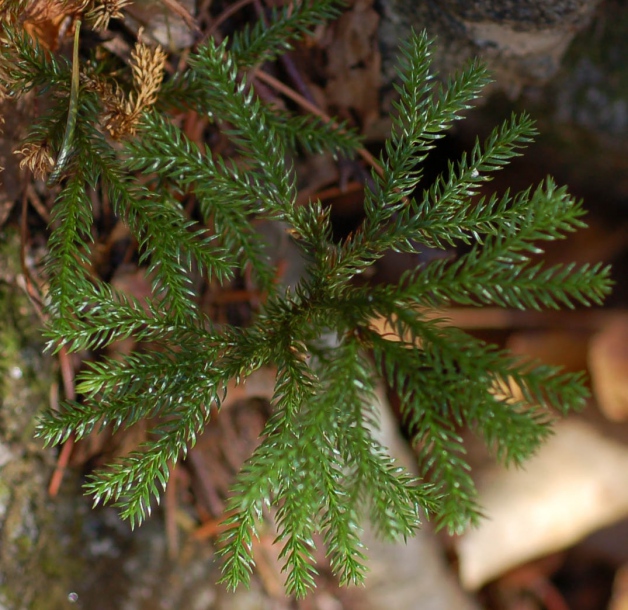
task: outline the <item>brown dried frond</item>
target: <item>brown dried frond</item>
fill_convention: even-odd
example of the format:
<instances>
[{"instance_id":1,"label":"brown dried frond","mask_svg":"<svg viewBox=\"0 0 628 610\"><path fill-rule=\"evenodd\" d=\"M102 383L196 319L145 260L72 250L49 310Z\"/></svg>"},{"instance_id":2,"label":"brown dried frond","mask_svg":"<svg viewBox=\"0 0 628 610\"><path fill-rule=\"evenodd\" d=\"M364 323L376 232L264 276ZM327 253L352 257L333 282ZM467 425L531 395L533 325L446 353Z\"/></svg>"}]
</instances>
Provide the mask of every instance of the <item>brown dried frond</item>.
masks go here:
<instances>
[{"instance_id":1,"label":"brown dried frond","mask_svg":"<svg viewBox=\"0 0 628 610\"><path fill-rule=\"evenodd\" d=\"M24 157L20 162L20 168L28 168L37 179L42 179L50 172L54 165L54 161L46 144L30 142L24 145L21 149L14 151L14 154L19 154Z\"/></svg>"},{"instance_id":2,"label":"brown dried frond","mask_svg":"<svg viewBox=\"0 0 628 610\"><path fill-rule=\"evenodd\" d=\"M106 30L111 19L123 19L122 8L131 3L131 0L97 0L93 3L93 7L87 12L86 16L87 20L91 22L92 26L95 30Z\"/></svg>"},{"instance_id":3,"label":"brown dried frond","mask_svg":"<svg viewBox=\"0 0 628 610\"><path fill-rule=\"evenodd\" d=\"M105 126L114 138L119 138L135 132L136 126L143 111L157 102L157 96L163 80L163 71L167 55L160 46L153 49L138 41L132 53L130 63L133 75L133 83L135 91L122 103L116 92L115 103L111 105L111 117Z\"/></svg>"},{"instance_id":4,"label":"brown dried frond","mask_svg":"<svg viewBox=\"0 0 628 610\"><path fill-rule=\"evenodd\" d=\"M87 90L97 94L107 111L107 115L125 112L125 97L123 93L119 88L116 83L90 72L89 68L83 76L83 87Z\"/></svg>"},{"instance_id":5,"label":"brown dried frond","mask_svg":"<svg viewBox=\"0 0 628 610\"><path fill-rule=\"evenodd\" d=\"M62 24L67 17L74 17L80 14L87 4L89 0L16 0L10 3L10 7L6 10L0 9L0 16L10 22L17 20L26 32L46 48L53 51L57 49Z\"/></svg>"},{"instance_id":6,"label":"brown dried frond","mask_svg":"<svg viewBox=\"0 0 628 610\"><path fill-rule=\"evenodd\" d=\"M157 97L163 78L163 73L167 55L160 46L152 49L143 43L139 42L133 50L130 63L133 74L134 87L137 92L136 106L142 108L148 107L152 105L157 101Z\"/></svg>"},{"instance_id":7,"label":"brown dried frond","mask_svg":"<svg viewBox=\"0 0 628 610\"><path fill-rule=\"evenodd\" d=\"M64 17L70 15L74 15L82 10L86 4L87 0L15 0L12 2L0 2L0 14L6 14L11 17L17 17L22 24L40 24L47 22L57 21L59 17Z\"/></svg>"},{"instance_id":8,"label":"brown dried frond","mask_svg":"<svg viewBox=\"0 0 628 610\"><path fill-rule=\"evenodd\" d=\"M101 101L105 109L105 113L102 120L105 128L111 131L109 125L118 121L113 117L126 116L126 108L127 102L124 94L116 83L104 78L100 75L93 74L88 71L83 76L83 86L85 90L96 93Z\"/></svg>"}]
</instances>

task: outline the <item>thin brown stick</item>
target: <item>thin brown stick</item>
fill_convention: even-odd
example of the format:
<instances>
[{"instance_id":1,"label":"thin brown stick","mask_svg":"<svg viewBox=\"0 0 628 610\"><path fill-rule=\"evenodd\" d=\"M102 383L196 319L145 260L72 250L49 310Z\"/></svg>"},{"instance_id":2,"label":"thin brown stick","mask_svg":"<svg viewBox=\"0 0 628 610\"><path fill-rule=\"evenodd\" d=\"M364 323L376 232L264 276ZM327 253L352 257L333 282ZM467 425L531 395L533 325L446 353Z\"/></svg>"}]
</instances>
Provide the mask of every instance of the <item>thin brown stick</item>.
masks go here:
<instances>
[{"instance_id":1,"label":"thin brown stick","mask_svg":"<svg viewBox=\"0 0 628 610\"><path fill-rule=\"evenodd\" d=\"M315 101L310 89L302 76L294 61L290 55L285 54L279 57L279 61L282 65L287 75L295 86L298 93L311 103L315 105Z\"/></svg>"},{"instance_id":2,"label":"thin brown stick","mask_svg":"<svg viewBox=\"0 0 628 610\"><path fill-rule=\"evenodd\" d=\"M75 437L74 433L71 433L60 451L55 468L51 477L48 489L48 493L51 498L57 495L70 459L74 445ZM76 397L74 381L74 373L70 358L66 348L62 347L59 351L59 359L64 390L65 395L67 400L74 400Z\"/></svg>"},{"instance_id":3,"label":"thin brown stick","mask_svg":"<svg viewBox=\"0 0 628 610\"><path fill-rule=\"evenodd\" d=\"M195 480L195 495L202 506L211 513L216 514L221 514L224 510L224 504L216 491L214 483L202 452L196 448L191 448L188 453L187 462L190 469Z\"/></svg>"},{"instance_id":4,"label":"thin brown stick","mask_svg":"<svg viewBox=\"0 0 628 610\"><path fill-rule=\"evenodd\" d=\"M181 5L177 0L160 0L163 4L180 17L181 17L188 27L192 30L196 32L200 32L200 29L198 25L195 20L186 8Z\"/></svg>"},{"instance_id":5,"label":"thin brown stick","mask_svg":"<svg viewBox=\"0 0 628 610\"><path fill-rule=\"evenodd\" d=\"M254 73L255 78L267 84L291 99L298 104L304 109L317 116L324 122L330 124L334 127L339 128L338 124L328 115L291 88L267 73L260 70ZM384 174L382 167L373 155L363 148L358 148L357 152L377 173L382 178Z\"/></svg>"},{"instance_id":6,"label":"thin brown stick","mask_svg":"<svg viewBox=\"0 0 628 610\"><path fill-rule=\"evenodd\" d=\"M48 493L50 497L55 497L58 493L73 449L74 441L74 433L72 433L63 446L59 454L55 468L52 474L48 488Z\"/></svg>"},{"instance_id":7,"label":"thin brown stick","mask_svg":"<svg viewBox=\"0 0 628 610\"><path fill-rule=\"evenodd\" d=\"M323 190L317 191L315 194L316 198L322 202L327 200L349 195L349 194L363 191L364 187L363 183L357 182L351 182L343 188L334 186Z\"/></svg>"},{"instance_id":8,"label":"thin brown stick","mask_svg":"<svg viewBox=\"0 0 628 610\"><path fill-rule=\"evenodd\" d=\"M44 221L48 224L50 223L50 214L48 210L35 190L34 185L30 182L26 187L26 191L28 198L29 203L30 203Z\"/></svg>"},{"instance_id":9,"label":"thin brown stick","mask_svg":"<svg viewBox=\"0 0 628 610\"><path fill-rule=\"evenodd\" d=\"M208 30L203 39L206 39L212 36L224 22L231 16L246 6L254 2L254 0L239 0L224 10L216 19Z\"/></svg>"},{"instance_id":10,"label":"thin brown stick","mask_svg":"<svg viewBox=\"0 0 628 610\"><path fill-rule=\"evenodd\" d=\"M219 534L225 531L228 527L226 524L227 519L235 514L234 510L224 513L220 518L207 520L197 528L192 534L193 538L200 540L204 540L214 538Z\"/></svg>"}]
</instances>

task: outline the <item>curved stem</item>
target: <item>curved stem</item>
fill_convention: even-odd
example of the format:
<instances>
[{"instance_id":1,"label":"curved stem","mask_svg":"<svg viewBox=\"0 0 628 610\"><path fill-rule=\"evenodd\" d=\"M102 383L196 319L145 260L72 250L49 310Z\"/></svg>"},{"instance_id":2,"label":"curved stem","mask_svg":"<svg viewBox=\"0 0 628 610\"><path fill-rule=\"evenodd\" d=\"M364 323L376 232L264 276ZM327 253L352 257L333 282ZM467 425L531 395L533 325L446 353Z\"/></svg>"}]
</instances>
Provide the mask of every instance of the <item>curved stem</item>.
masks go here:
<instances>
[{"instance_id":1,"label":"curved stem","mask_svg":"<svg viewBox=\"0 0 628 610\"><path fill-rule=\"evenodd\" d=\"M77 120L78 104L79 82L79 63L78 56L81 21L77 20L75 24L73 53L72 76L70 96L70 101L67 121L61 148L54 168L49 177L47 182L48 186L53 185L59 181L68 162L71 154L73 136Z\"/></svg>"}]
</instances>

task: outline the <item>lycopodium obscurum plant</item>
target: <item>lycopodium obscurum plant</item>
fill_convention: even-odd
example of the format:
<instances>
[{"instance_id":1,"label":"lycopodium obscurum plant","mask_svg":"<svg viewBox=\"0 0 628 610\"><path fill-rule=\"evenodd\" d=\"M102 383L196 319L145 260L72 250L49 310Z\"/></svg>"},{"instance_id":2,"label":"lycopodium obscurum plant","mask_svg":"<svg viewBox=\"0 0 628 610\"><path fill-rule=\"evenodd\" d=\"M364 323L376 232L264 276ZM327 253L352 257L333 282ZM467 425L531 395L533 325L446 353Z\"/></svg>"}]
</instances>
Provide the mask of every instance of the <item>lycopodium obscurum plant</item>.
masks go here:
<instances>
[{"instance_id":1,"label":"lycopodium obscurum plant","mask_svg":"<svg viewBox=\"0 0 628 610\"><path fill-rule=\"evenodd\" d=\"M50 350L94 351L129 336L145 347L128 355L92 359L78 376L77 397L42 415L37 432L50 445L81 438L106 425L115 430L149 419L154 424L147 441L131 454L90 475L85 487L96 503L113 502L134 526L142 522L168 482L169 472L210 422L211 409L221 406L229 381L244 382L252 372L267 365L277 369L272 411L259 444L232 484L226 528L219 542L225 582L231 587L248 582L254 565L252 540L264 519L273 514L289 591L303 596L314 583L314 539L324 544L333 569L342 583L360 583L366 574L360 523L369 519L385 537L411 537L426 510L437 523L456 531L477 519L476 493L457 430L464 425L474 430L503 462L521 464L549 434L553 413L581 407L587 394L582 376L518 358L465 333L434 313L452 304L540 310L600 303L610 288L609 269L598 265L544 265L539 255L544 245L584 226L582 206L550 178L524 192L480 197L480 189L530 142L536 131L527 115L514 115L445 170L430 186L418 188L426 155L487 85L487 70L474 60L443 86L430 75L430 43L426 34L414 34L402 45L392 130L365 190L361 224L344 239L333 239L329 208L314 200L297 206L297 177L291 161L298 154L355 155L361 145L359 135L342 124L266 106L256 92L255 70L275 59L322 21L335 18L341 9L335 0L292 2L220 43L209 36L165 79L166 52L139 41L124 65L91 36L91 49L79 54L84 34L107 26L110 17L121 17L121 3L77 2L70 19L75 53L69 58L50 52L23 30L18 14L24 2L5 3L0 66L2 92L11 99L36 92L46 98L19 148L23 163L55 193L47 255L45 309ZM141 302L116 290L94 270L95 199L106 200L116 218L124 221L138 245L139 262L152 282L152 296ZM403 419L417 453L418 477L396 463L377 439L373 394L378 380L384 380L399 394ZM245 325L213 320L200 306L203 281L224 286L245 273L260 297ZM296 286L279 283L270 251L255 226L261 219L281 224L302 255L306 269ZM419 253L426 248L451 251L462 244L459 257L430 258L389 286L354 281L387 252ZM232 143L229 156L190 141L175 118L192 109ZM387 332L378 331L374 319L387 321Z\"/></svg>"}]
</instances>

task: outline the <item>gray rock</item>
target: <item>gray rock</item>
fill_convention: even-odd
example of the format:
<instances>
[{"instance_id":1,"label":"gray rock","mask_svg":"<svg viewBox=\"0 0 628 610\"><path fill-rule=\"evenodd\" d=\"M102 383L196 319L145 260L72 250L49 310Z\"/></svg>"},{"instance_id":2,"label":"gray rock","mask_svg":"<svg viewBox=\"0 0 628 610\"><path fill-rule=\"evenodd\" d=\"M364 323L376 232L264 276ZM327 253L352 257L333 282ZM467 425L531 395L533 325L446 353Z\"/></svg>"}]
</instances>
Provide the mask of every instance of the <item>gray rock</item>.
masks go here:
<instances>
[{"instance_id":1,"label":"gray rock","mask_svg":"<svg viewBox=\"0 0 628 610\"><path fill-rule=\"evenodd\" d=\"M450 0L419 2L415 0L385 0L383 4L384 17L380 35L383 52L384 73L388 79L392 78L398 45L413 28L418 31L425 29L435 38L434 61L435 70L444 76L461 67L468 59L479 56L486 62L495 80L494 87L506 92L510 97L517 97L525 85L545 83L557 72L563 56L575 34L589 24L599 0L524 0L485 0L471 3L460 0Z\"/></svg>"}]
</instances>

